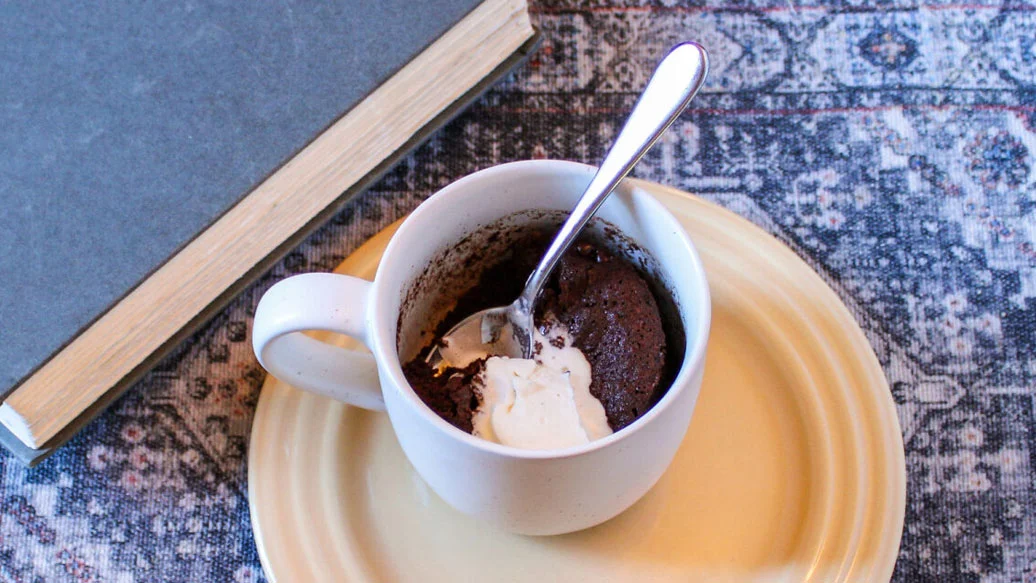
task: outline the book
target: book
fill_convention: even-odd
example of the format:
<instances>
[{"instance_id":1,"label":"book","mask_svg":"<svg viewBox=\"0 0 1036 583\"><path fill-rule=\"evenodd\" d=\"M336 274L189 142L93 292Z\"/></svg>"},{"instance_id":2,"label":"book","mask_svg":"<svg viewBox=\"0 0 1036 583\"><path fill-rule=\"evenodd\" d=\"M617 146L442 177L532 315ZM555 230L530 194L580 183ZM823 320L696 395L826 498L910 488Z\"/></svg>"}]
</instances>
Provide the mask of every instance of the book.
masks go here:
<instances>
[{"instance_id":1,"label":"book","mask_svg":"<svg viewBox=\"0 0 1036 583\"><path fill-rule=\"evenodd\" d=\"M0 73L3 79L0 128L0 294L0 442L26 463L41 460L115 399L232 298L431 133L534 51L537 38L524 0L386 0L376 3L336 0L299 4L270 0L246 3L144 4L119 0L98 5L15 3L0 7Z\"/></svg>"}]
</instances>

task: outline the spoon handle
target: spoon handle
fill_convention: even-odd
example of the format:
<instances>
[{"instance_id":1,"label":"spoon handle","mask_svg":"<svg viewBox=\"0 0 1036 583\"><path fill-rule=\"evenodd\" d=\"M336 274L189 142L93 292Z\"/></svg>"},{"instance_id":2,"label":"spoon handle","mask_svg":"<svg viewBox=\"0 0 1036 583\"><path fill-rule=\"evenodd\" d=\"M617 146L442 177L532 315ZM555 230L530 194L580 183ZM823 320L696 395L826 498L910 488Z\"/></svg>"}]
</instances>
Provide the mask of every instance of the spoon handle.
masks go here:
<instances>
[{"instance_id":1,"label":"spoon handle","mask_svg":"<svg viewBox=\"0 0 1036 583\"><path fill-rule=\"evenodd\" d=\"M551 243L545 254L527 281L518 302L523 310L530 310L549 276L562 256L610 193L677 118L700 88L708 72L708 54L702 46L693 42L678 44L660 62L596 174Z\"/></svg>"}]
</instances>

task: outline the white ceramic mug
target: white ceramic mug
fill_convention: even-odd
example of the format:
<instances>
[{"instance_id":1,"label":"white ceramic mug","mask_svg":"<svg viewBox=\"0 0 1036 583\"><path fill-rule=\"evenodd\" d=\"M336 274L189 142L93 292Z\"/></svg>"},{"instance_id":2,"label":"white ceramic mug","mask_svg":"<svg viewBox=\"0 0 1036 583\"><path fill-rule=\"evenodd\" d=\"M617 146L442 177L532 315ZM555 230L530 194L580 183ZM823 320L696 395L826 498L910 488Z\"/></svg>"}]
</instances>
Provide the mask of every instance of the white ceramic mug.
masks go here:
<instances>
[{"instance_id":1,"label":"white ceramic mug","mask_svg":"<svg viewBox=\"0 0 1036 583\"><path fill-rule=\"evenodd\" d=\"M254 319L253 346L261 365L286 383L367 409L386 410L403 451L419 474L441 498L457 509L510 531L525 534L559 534L593 526L617 515L642 497L658 480L672 460L686 432L701 384L711 312L709 293L702 265L693 245L677 220L652 196L626 182L619 186L596 215L614 226L656 260L661 280L673 297L686 339L682 364L666 394L654 406L629 426L607 437L577 447L545 451L517 449L480 439L452 426L423 403L404 378L397 329L405 296L434 258L472 232L507 215L530 209L570 210L596 171L587 165L558 161L528 161L495 166L458 180L423 202L400 226L385 251L373 282L350 276L321 273L293 276L274 285L261 299ZM370 354L338 348L301 333L306 330L329 330L359 339L371 350Z\"/></svg>"}]
</instances>

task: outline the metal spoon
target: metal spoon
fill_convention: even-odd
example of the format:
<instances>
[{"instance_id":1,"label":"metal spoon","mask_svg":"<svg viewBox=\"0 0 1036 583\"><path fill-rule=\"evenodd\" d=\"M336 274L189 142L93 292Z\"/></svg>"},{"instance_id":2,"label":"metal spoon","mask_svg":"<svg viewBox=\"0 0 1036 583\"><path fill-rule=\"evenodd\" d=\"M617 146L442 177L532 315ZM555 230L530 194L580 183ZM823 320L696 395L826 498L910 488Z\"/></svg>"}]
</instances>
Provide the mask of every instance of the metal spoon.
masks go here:
<instances>
[{"instance_id":1,"label":"metal spoon","mask_svg":"<svg viewBox=\"0 0 1036 583\"><path fill-rule=\"evenodd\" d=\"M693 42L678 44L661 60L600 168L560 229L534 271L530 275L520 296L508 306L490 308L471 315L452 328L433 349L426 360L432 367L439 367L444 361L455 367L462 367L485 355L531 358L535 302L551 273L563 255L611 192L678 117L700 88L708 72L708 54L702 46Z\"/></svg>"}]
</instances>

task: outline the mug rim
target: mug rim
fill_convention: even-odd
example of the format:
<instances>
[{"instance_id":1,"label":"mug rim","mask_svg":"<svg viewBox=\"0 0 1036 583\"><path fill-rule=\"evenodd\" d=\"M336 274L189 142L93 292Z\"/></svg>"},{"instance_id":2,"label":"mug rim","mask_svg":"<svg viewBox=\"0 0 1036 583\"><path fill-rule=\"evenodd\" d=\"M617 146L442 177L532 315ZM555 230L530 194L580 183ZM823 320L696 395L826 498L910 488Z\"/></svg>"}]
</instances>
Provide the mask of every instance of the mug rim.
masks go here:
<instances>
[{"instance_id":1,"label":"mug rim","mask_svg":"<svg viewBox=\"0 0 1036 583\"><path fill-rule=\"evenodd\" d=\"M437 191L417 207L402 223L386 247L371 286L367 317L370 347L378 362L380 371L388 371L393 389L402 393L403 401L447 436L489 454L519 459L561 459L583 455L619 443L649 424L676 400L681 391L690 389L690 377L703 368L711 321L711 298L704 268L697 250L686 231L664 205L641 188L624 181L617 188L629 188L628 196L646 201L653 215L659 216L673 227L688 256L698 299L695 306L680 306L680 312L691 311L696 317L695 331L685 330L687 348L679 370L663 397L646 412L629 425L607 436L584 444L557 449L525 449L493 442L473 435L454 426L434 412L416 393L403 373L394 334L389 333L396 318L379 318L381 303L391 296L392 290L382 290L385 279L381 274L383 268L396 253L405 252L400 242L419 222L418 217L435 211L452 192L467 187L470 183L500 174L538 172L546 171L553 174L585 174L589 179L597 171L596 167L582 163L560 160L523 160L491 166L459 178ZM659 262L661 268L666 271L666 265Z\"/></svg>"}]
</instances>

